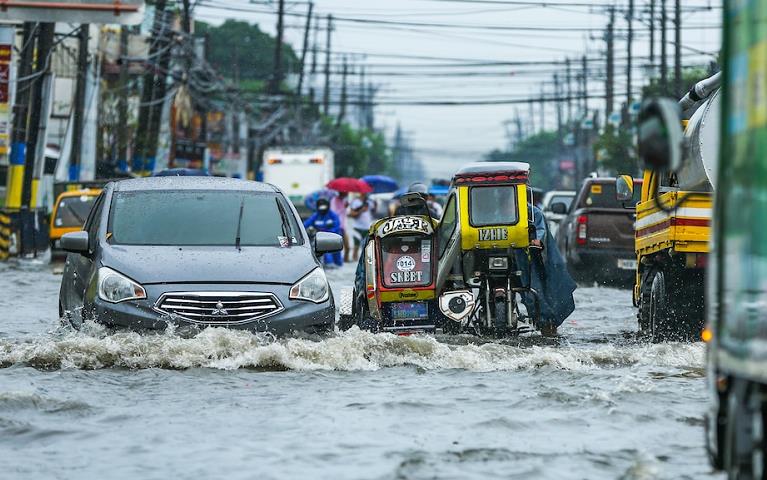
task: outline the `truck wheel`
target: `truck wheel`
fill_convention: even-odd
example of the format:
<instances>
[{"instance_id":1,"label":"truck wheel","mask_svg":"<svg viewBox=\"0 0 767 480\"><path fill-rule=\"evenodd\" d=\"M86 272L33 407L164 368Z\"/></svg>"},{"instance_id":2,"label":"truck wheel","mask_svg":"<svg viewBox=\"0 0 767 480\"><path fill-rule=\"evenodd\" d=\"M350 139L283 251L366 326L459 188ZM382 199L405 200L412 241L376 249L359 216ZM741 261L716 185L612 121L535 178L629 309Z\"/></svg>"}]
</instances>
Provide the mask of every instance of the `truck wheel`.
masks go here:
<instances>
[{"instance_id":1,"label":"truck wheel","mask_svg":"<svg viewBox=\"0 0 767 480\"><path fill-rule=\"evenodd\" d=\"M638 315L638 322L639 334L643 336L652 336L651 295L652 283L655 273L654 269L648 269L642 275Z\"/></svg>"},{"instance_id":2,"label":"truck wheel","mask_svg":"<svg viewBox=\"0 0 767 480\"><path fill-rule=\"evenodd\" d=\"M650 292L650 328L651 338L654 343L664 342L670 340L673 332L672 325L673 320L670 315L668 291L667 288L666 277L663 271L657 270L652 277Z\"/></svg>"}]
</instances>

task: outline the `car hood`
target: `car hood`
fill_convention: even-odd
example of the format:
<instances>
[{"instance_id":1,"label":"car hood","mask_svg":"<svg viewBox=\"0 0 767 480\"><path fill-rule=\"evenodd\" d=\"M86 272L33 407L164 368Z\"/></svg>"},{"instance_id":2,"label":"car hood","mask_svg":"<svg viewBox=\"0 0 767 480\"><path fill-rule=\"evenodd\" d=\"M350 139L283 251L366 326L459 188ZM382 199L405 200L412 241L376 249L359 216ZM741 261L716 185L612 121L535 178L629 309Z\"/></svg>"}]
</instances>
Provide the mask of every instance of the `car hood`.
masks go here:
<instances>
[{"instance_id":1,"label":"car hood","mask_svg":"<svg viewBox=\"0 0 767 480\"><path fill-rule=\"evenodd\" d=\"M308 246L293 246L288 248L270 247L242 247L241 251L233 247L176 247L154 246L118 246L106 247L102 252L101 263L128 276L141 284L164 283L253 283L293 284L318 265Z\"/></svg>"}]
</instances>

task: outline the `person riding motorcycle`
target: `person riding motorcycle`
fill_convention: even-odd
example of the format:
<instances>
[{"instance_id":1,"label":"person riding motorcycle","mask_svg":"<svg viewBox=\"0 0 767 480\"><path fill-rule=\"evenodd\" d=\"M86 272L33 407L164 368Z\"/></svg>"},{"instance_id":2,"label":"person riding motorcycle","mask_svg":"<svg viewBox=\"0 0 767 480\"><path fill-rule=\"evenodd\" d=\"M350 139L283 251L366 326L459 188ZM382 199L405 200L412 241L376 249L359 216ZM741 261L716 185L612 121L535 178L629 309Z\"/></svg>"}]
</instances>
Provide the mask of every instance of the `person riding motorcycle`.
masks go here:
<instances>
[{"instance_id":1,"label":"person riding motorcycle","mask_svg":"<svg viewBox=\"0 0 767 480\"><path fill-rule=\"evenodd\" d=\"M429 199L428 188L423 182L413 182L408 188L408 194L416 193L422 196L428 209L428 212L423 210L420 205L411 206L399 205L395 211L395 216L410 215L427 215L435 219L439 219L442 213L432 206L428 200Z\"/></svg>"},{"instance_id":2,"label":"person riding motorcycle","mask_svg":"<svg viewBox=\"0 0 767 480\"><path fill-rule=\"evenodd\" d=\"M312 228L317 231L327 232L341 234L341 222L337 214L330 210L330 202L325 198L321 198L317 200L315 213L308 218L304 223L306 229ZM333 253L325 254L323 261L325 266L335 265L339 267L344 265L341 251Z\"/></svg>"}]
</instances>

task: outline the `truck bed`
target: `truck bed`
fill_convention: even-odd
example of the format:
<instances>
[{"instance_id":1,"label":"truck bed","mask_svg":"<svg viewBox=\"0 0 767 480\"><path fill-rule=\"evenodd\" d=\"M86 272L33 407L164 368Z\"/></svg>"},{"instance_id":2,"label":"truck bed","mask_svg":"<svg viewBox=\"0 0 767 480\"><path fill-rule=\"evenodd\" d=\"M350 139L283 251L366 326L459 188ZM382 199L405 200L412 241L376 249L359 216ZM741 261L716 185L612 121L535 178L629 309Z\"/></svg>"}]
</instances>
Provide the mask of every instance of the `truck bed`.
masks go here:
<instances>
[{"instance_id":1,"label":"truck bed","mask_svg":"<svg viewBox=\"0 0 767 480\"><path fill-rule=\"evenodd\" d=\"M654 199L638 203L636 208L637 216L635 225L636 249L639 256L651 254L663 250L671 248L678 252L691 253L708 253L709 249L708 243L710 236L710 224L712 212L712 193L695 193L684 201L683 205L672 213L667 213L658 208ZM658 197L662 204L669 207L677 204L679 198L684 196L689 192L679 191L663 193Z\"/></svg>"}]
</instances>

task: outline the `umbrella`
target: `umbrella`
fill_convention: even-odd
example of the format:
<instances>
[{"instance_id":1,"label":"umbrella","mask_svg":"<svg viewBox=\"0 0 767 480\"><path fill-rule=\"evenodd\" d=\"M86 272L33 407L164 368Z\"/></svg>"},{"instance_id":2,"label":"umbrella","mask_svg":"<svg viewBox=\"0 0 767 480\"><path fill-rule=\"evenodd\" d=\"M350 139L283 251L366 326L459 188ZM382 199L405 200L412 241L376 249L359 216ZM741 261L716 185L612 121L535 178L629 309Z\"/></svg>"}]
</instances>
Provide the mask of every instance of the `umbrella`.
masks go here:
<instances>
[{"instance_id":1,"label":"umbrella","mask_svg":"<svg viewBox=\"0 0 767 480\"><path fill-rule=\"evenodd\" d=\"M440 185L432 185L429 189L429 193L430 195L441 196L446 196L449 192L449 188L448 186Z\"/></svg>"},{"instance_id":2,"label":"umbrella","mask_svg":"<svg viewBox=\"0 0 767 480\"><path fill-rule=\"evenodd\" d=\"M323 189L316 191L309 194L305 197L304 203L306 207L313 211L316 210L316 204L319 199L322 198L329 200L338 195L338 192L328 189Z\"/></svg>"},{"instance_id":3,"label":"umbrella","mask_svg":"<svg viewBox=\"0 0 767 480\"><path fill-rule=\"evenodd\" d=\"M340 192L370 193L373 191L372 187L362 180L348 177L340 177L329 182L326 186L330 189Z\"/></svg>"},{"instance_id":4,"label":"umbrella","mask_svg":"<svg viewBox=\"0 0 767 480\"><path fill-rule=\"evenodd\" d=\"M379 194L380 193L388 193L396 191L399 187L396 181L391 177L383 175L368 175L361 178L361 179L373 188L373 193Z\"/></svg>"}]
</instances>

